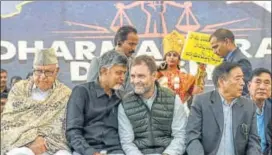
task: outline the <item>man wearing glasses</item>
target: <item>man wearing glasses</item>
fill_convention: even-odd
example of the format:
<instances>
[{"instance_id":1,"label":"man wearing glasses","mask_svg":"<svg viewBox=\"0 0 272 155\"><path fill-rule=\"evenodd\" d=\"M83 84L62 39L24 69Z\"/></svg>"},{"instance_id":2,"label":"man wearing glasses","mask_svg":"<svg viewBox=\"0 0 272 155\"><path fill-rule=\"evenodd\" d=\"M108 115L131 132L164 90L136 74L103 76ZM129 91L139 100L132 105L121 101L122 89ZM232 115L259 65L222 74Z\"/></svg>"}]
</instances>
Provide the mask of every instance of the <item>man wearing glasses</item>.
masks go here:
<instances>
[{"instance_id":1,"label":"man wearing glasses","mask_svg":"<svg viewBox=\"0 0 272 155\"><path fill-rule=\"evenodd\" d=\"M58 81L57 76L59 70L57 57L53 49L44 49L36 51L33 66L33 77L26 80L22 80L14 85L9 94L7 102L1 117L1 155L7 154L8 155L64 155L67 149L64 133L64 126L65 110L71 91L68 87Z\"/></svg>"}]
</instances>

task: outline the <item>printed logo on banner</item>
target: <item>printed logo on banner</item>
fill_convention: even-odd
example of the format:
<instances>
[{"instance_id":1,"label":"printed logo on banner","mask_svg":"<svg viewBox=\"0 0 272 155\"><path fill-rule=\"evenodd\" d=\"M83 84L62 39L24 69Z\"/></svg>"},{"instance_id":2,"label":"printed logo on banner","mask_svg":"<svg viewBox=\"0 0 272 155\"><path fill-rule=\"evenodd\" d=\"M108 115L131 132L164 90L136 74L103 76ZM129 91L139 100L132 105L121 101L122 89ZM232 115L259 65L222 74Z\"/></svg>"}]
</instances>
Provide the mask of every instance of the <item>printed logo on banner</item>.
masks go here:
<instances>
[{"instance_id":1,"label":"printed logo on banner","mask_svg":"<svg viewBox=\"0 0 272 155\"><path fill-rule=\"evenodd\" d=\"M236 42L246 56L255 63L259 65L258 57L261 61L271 54L271 10L264 5L257 2L248 2L236 1L235 3L229 2L193 2L189 1L185 2L171 1L144 1L100 2L39 2L27 1L23 2L17 1L9 2L1 1L1 64L7 68L10 68L14 65L19 64L30 70L35 48L53 47L57 50L57 54L60 59L61 75L62 81L70 86L74 86L73 82L85 82L90 61L94 56L99 56L113 48L113 40L115 33L120 26L127 25L131 25L136 27L140 38L140 42L137 49L137 55L146 54L154 56L158 62L162 61L162 38L173 30L176 30L184 35L191 31L209 34L222 27L228 28L234 32L236 37ZM256 19L249 14L245 13L244 9L255 9L260 10L260 6L264 7L264 11L270 15L268 24L256 23ZM196 74L196 63L182 61L183 71ZM28 26L17 27L9 22L13 20L16 23L23 23ZM212 65L208 67L208 80L211 80ZM12 32L18 32L18 35L8 35ZM259 40L255 39L255 34L259 35ZM223 7L227 7L225 12ZM37 10L36 14L31 14ZM232 14L240 14L235 16Z\"/></svg>"}]
</instances>

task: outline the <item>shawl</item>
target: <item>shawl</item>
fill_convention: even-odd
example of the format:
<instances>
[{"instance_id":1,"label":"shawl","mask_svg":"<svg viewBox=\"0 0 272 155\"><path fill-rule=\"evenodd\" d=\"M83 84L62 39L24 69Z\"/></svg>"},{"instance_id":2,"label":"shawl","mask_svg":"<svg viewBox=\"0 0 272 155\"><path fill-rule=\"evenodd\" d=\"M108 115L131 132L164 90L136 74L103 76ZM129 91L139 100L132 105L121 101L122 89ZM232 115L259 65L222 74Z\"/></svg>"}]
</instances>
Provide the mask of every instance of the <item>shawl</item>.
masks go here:
<instances>
[{"instance_id":1,"label":"shawl","mask_svg":"<svg viewBox=\"0 0 272 155\"><path fill-rule=\"evenodd\" d=\"M47 97L44 101L39 101L31 99L31 94L34 83L32 77L31 79L25 80L20 81L14 85L9 94L8 99L3 112L1 115L1 155L5 154L5 153L14 148L26 146L30 144L35 140L37 136L43 136L46 142L47 153L52 154L56 153L59 150L69 150L65 137L65 129L66 107L69 97L71 93L71 89L61 83L57 79L55 82Z\"/></svg>"}]
</instances>

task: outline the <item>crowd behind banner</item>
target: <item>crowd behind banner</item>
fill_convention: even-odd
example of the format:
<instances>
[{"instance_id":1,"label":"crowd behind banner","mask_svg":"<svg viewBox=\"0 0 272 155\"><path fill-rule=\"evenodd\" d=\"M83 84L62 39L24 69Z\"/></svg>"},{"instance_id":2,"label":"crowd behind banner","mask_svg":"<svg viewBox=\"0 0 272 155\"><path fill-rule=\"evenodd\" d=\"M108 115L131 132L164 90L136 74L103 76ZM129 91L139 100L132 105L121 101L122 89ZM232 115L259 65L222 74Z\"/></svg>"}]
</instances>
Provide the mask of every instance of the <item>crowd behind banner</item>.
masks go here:
<instances>
[{"instance_id":1,"label":"crowd behind banner","mask_svg":"<svg viewBox=\"0 0 272 155\"><path fill-rule=\"evenodd\" d=\"M115 48L98 57L93 58L90 65L87 82L76 86L72 90L58 79L58 74L61 69L59 65L55 50L51 48L37 50L33 62L33 69L24 78L17 76L11 78L9 88L7 85L8 71L1 68L1 155L125 155L247 155L270 155L272 147L272 130L271 75L270 66L259 68L254 67L247 58L235 44L235 37L230 30L222 28L218 29L209 36L192 32L187 39L175 30L163 37L163 62L157 65L154 57L146 55L135 56L135 50L139 42L138 30L131 26L123 26L118 29L114 38L114 44ZM179 62L183 59L196 61L198 66L196 75L182 72ZM211 91L205 92L206 66L212 63L216 66L212 75L212 79L215 89ZM197 51L197 47L202 49Z\"/></svg>"}]
</instances>

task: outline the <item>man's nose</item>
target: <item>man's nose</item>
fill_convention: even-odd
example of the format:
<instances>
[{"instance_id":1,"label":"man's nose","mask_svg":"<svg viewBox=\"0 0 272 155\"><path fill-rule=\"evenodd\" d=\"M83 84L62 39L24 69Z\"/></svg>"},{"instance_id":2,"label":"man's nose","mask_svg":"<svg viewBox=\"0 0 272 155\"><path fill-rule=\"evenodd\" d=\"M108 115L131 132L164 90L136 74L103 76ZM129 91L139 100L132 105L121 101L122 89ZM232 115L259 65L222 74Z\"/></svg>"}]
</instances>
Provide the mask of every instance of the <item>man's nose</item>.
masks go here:
<instances>
[{"instance_id":1,"label":"man's nose","mask_svg":"<svg viewBox=\"0 0 272 155\"><path fill-rule=\"evenodd\" d=\"M139 78L135 77L134 77L132 81L133 81L134 84L139 82Z\"/></svg>"},{"instance_id":2,"label":"man's nose","mask_svg":"<svg viewBox=\"0 0 272 155\"><path fill-rule=\"evenodd\" d=\"M41 79L45 79L46 77L44 71L40 76Z\"/></svg>"}]
</instances>

